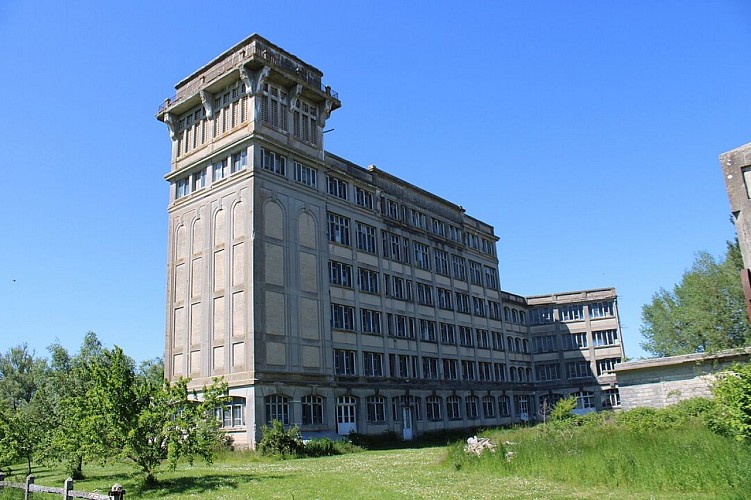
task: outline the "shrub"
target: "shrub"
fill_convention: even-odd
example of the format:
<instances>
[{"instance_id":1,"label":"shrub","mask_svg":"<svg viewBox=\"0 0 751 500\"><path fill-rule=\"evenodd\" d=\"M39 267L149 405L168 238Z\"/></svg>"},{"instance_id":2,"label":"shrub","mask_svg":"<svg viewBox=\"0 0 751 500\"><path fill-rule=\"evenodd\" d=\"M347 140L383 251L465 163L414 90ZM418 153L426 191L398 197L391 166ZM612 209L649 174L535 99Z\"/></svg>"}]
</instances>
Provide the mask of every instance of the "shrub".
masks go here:
<instances>
[{"instance_id":1,"label":"shrub","mask_svg":"<svg viewBox=\"0 0 751 500\"><path fill-rule=\"evenodd\" d=\"M575 396L569 396L558 401L551 410L549 419L552 421L564 421L573 419L577 416L572 412L576 408L577 400Z\"/></svg>"},{"instance_id":2,"label":"shrub","mask_svg":"<svg viewBox=\"0 0 751 500\"><path fill-rule=\"evenodd\" d=\"M731 371L721 373L714 387L714 392L718 407L717 416L721 429L725 430L739 441L751 445L751 363L735 364Z\"/></svg>"},{"instance_id":3,"label":"shrub","mask_svg":"<svg viewBox=\"0 0 751 500\"><path fill-rule=\"evenodd\" d=\"M262 431L262 437L258 445L258 451L263 455L269 456L292 457L300 455L304 448L298 427L294 426L286 431L281 421L273 420L270 426L263 426Z\"/></svg>"}]
</instances>

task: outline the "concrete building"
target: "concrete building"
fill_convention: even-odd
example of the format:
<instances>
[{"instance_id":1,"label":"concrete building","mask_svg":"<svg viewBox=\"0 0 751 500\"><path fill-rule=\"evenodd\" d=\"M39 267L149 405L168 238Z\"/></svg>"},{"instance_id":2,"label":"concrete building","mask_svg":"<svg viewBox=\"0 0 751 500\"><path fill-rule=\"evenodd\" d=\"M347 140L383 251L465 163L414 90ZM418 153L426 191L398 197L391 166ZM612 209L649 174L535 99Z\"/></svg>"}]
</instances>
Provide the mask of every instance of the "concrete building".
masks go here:
<instances>
[{"instance_id":1,"label":"concrete building","mask_svg":"<svg viewBox=\"0 0 751 500\"><path fill-rule=\"evenodd\" d=\"M257 35L253 34L177 84L177 94L160 106L156 117L167 125L172 143L171 171L164 178L170 183L169 238L165 366L168 378L191 377L196 388L221 375L228 381L233 402L217 414L238 445L254 445L261 426L275 419L300 426L305 433L381 433L394 430L408 439L418 433L447 428L497 425L536 418L545 401L576 392L583 412L618 404L617 390L608 373L623 354L614 288L525 298L500 291L494 227L467 215L463 208L372 166L363 168L324 150L324 127L329 115L341 105L336 92L321 83L322 72Z\"/></svg>"},{"instance_id":2,"label":"concrete building","mask_svg":"<svg viewBox=\"0 0 751 500\"><path fill-rule=\"evenodd\" d=\"M717 352L712 354L700 353L634 361L620 364L614 369L623 402L621 407L626 410L638 407L648 407L661 408L677 402L696 397L712 397L712 386L719 372L731 369L734 364L748 362L751 358L751 347Z\"/></svg>"}]
</instances>

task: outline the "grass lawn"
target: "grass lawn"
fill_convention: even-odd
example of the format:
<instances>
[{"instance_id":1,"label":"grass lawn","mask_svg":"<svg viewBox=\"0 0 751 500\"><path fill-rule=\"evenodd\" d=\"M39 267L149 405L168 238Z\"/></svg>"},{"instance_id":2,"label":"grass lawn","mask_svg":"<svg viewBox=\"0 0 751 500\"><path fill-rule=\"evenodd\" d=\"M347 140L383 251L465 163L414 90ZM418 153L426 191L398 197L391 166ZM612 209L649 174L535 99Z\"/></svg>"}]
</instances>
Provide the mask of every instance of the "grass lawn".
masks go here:
<instances>
[{"instance_id":1,"label":"grass lawn","mask_svg":"<svg viewBox=\"0 0 751 500\"><path fill-rule=\"evenodd\" d=\"M429 448L370 451L339 456L280 461L259 461L250 453L227 453L219 457L212 466L197 462L193 467L182 463L175 472L164 471L159 474L160 487L150 490L139 490L138 479L127 464L115 464L104 467L92 465L84 469L89 479L75 482L76 490L106 492L113 483L118 482L126 489L126 498L165 498L220 499L277 498L281 499L398 498L617 498L693 498L683 493L660 493L653 495L648 491L585 487L564 483L502 475L481 470L456 470L446 461L447 447ZM57 469L36 469L35 474L37 484L61 486L64 478ZM22 498L21 491L5 491L0 499ZM711 498L705 494L694 498ZM53 498L44 494L40 499Z\"/></svg>"}]
</instances>

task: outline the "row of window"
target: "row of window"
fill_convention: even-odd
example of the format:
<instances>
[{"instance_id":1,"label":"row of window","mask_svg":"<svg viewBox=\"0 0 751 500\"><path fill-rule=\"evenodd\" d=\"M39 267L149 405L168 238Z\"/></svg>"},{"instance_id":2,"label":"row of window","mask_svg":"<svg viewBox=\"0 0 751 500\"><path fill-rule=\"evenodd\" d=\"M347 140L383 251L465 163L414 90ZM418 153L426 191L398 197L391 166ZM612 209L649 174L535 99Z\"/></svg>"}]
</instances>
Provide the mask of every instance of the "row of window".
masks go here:
<instances>
[{"instance_id":1,"label":"row of window","mask_svg":"<svg viewBox=\"0 0 751 500\"><path fill-rule=\"evenodd\" d=\"M374 352L364 351L358 361L357 351L344 349L334 349L334 371L336 375L345 376L386 377L386 367L391 378L434 380L462 380L486 382L532 382L532 372L530 367L509 366L507 371L506 364L486 361L462 360L403 354L390 354L386 355L380 352ZM361 373L357 362L361 361ZM383 363L388 360L388 367Z\"/></svg>"},{"instance_id":2,"label":"row of window","mask_svg":"<svg viewBox=\"0 0 751 500\"><path fill-rule=\"evenodd\" d=\"M568 395L573 396L577 399L576 409L580 410L595 409L596 405L595 392L582 390ZM618 388L610 388L602 391L602 399L601 404L602 408L611 408L620 406L620 397ZM564 395L555 393L539 396L539 407L541 413L548 414L559 400L563 399Z\"/></svg>"},{"instance_id":3,"label":"row of window","mask_svg":"<svg viewBox=\"0 0 751 500\"><path fill-rule=\"evenodd\" d=\"M588 335L586 332L563 334L560 337L563 350L574 350L588 347L589 343ZM616 329L592 331L591 337L593 347L599 347L618 345L618 333ZM533 348L535 353L558 352L558 335L533 336Z\"/></svg>"},{"instance_id":4,"label":"row of window","mask_svg":"<svg viewBox=\"0 0 751 500\"><path fill-rule=\"evenodd\" d=\"M417 421L427 420L436 421L444 419L453 420L504 417L511 417L510 408L511 398L507 396L468 396L464 398L454 395L444 398L434 395L425 398L425 407L422 406L422 398L413 396L399 396L391 398L391 421L401 421L403 417L401 409L406 405L413 409L413 418ZM291 397L276 394L264 398L266 423L276 420L288 426L293 419L291 412ZM302 414L298 416L303 426L314 425L322 425L325 421L325 398L318 395L308 395L301 398ZM365 404L367 421L371 423L387 423L387 397L376 394L365 398ZM352 396L339 396L337 400L337 419L340 423L345 420L356 421L356 411L359 399ZM515 395L513 399L516 415L528 414L531 396ZM354 413L349 408L355 408Z\"/></svg>"},{"instance_id":5,"label":"row of window","mask_svg":"<svg viewBox=\"0 0 751 500\"><path fill-rule=\"evenodd\" d=\"M469 281L473 284L495 290L499 289L499 283L497 269L493 267L483 265L437 248L432 248L423 243L410 240L393 232L381 230L381 252L384 258L407 264L413 263L416 267L427 270L433 270L438 274L450 276L463 281ZM352 229L354 229L354 246L360 251L373 254L378 254L376 231L374 226L356 220L353 228L351 219L328 211L327 216L328 241L345 246L353 246Z\"/></svg>"},{"instance_id":6,"label":"row of window","mask_svg":"<svg viewBox=\"0 0 751 500\"><path fill-rule=\"evenodd\" d=\"M584 321L584 305L580 304L570 304L556 307L558 320L563 322L580 321ZM530 325L548 324L555 322L554 309L552 306L536 308L529 310L529 321ZM590 319L596 319L614 316L614 300L595 302L587 305Z\"/></svg>"},{"instance_id":7,"label":"row of window","mask_svg":"<svg viewBox=\"0 0 751 500\"><path fill-rule=\"evenodd\" d=\"M192 109L180 117L176 125L177 152L178 156L185 154L208 142L212 138L216 138L249 120L248 105L245 86L240 81L225 88L222 92L218 92L210 104L212 114L211 119L207 120L205 109L202 105Z\"/></svg>"},{"instance_id":8,"label":"row of window","mask_svg":"<svg viewBox=\"0 0 751 500\"><path fill-rule=\"evenodd\" d=\"M211 163L192 173L175 181L175 198L179 199L195 192L197 192L207 187L207 179L210 179L213 184L235 173L246 169L248 164L247 159L247 149L243 149L223 158L215 158Z\"/></svg>"}]
</instances>

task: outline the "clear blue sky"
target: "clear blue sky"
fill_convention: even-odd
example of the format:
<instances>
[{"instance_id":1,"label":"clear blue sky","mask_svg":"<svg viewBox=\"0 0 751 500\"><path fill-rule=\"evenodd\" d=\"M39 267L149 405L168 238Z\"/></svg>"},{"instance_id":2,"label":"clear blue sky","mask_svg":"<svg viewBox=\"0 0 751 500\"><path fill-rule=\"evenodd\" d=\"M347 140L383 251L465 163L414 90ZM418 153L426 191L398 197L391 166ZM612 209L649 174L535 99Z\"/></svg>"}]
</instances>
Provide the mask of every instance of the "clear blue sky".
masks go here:
<instances>
[{"instance_id":1,"label":"clear blue sky","mask_svg":"<svg viewBox=\"0 0 751 500\"><path fill-rule=\"evenodd\" d=\"M168 185L162 178L169 168L170 146L167 128L153 117L160 102L173 95L176 82L255 31L325 72L324 81L341 94L342 106L327 122L326 149L362 165L372 164L453 201L497 229L502 288L523 295L612 286L617 288L627 356L640 357L640 309L660 287L673 287L701 249L720 256L734 232L717 155L751 141L751 1L683 1L305 2L207 2L3 0L0 4L0 157L3 166L0 193L4 221L0 230L0 352L25 341L40 355L55 338L75 352L88 329L140 360L163 355Z\"/></svg>"}]
</instances>

